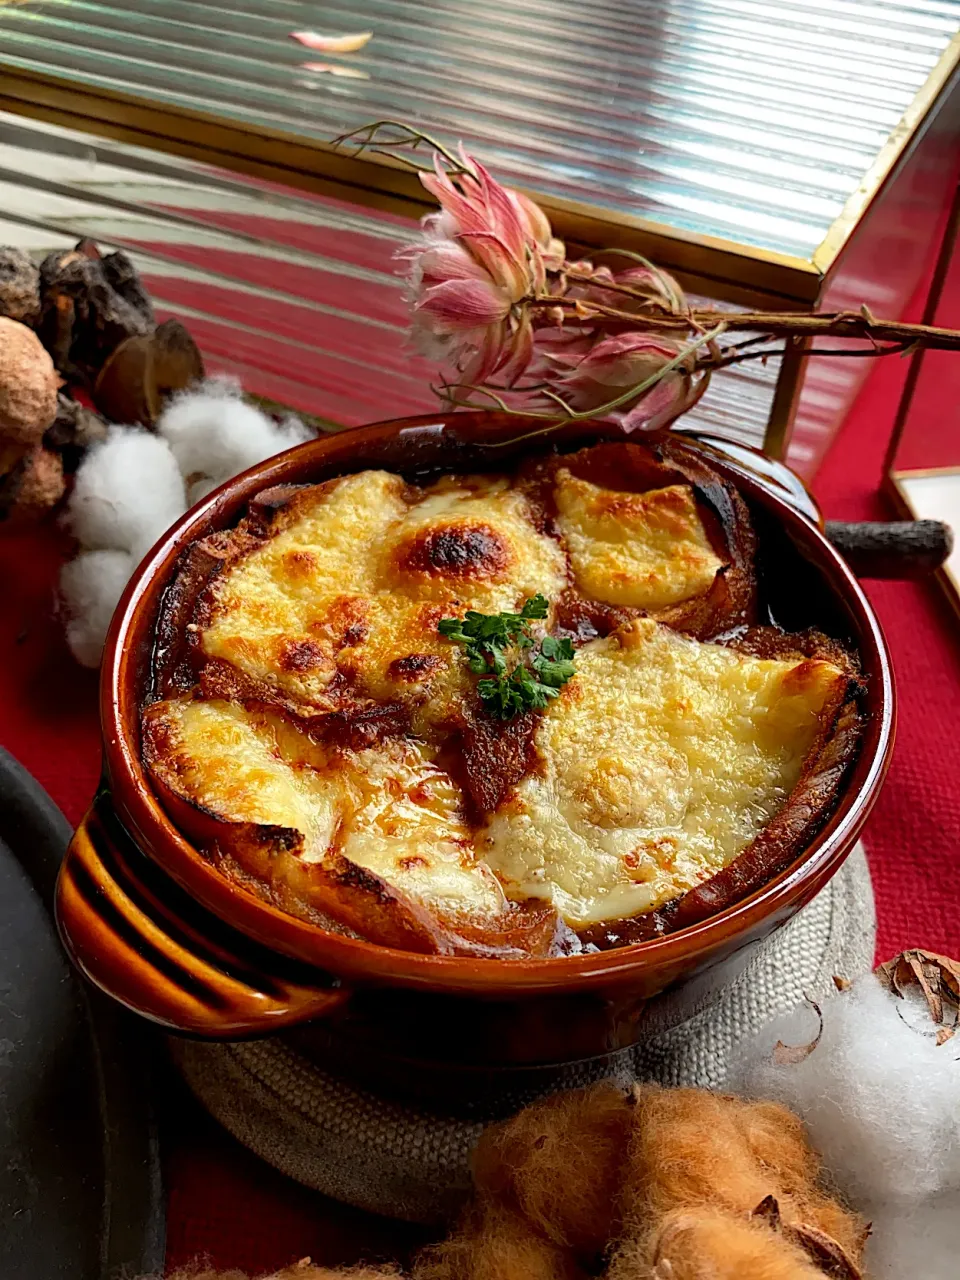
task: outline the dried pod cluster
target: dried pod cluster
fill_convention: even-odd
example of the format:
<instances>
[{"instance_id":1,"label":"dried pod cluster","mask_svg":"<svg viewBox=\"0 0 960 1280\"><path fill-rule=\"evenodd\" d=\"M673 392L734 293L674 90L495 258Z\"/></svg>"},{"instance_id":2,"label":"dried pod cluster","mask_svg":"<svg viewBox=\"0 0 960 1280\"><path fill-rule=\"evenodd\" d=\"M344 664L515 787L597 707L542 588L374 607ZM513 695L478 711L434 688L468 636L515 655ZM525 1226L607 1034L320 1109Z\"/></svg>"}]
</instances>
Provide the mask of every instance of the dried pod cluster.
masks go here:
<instances>
[{"instance_id":1,"label":"dried pod cluster","mask_svg":"<svg viewBox=\"0 0 960 1280\"><path fill-rule=\"evenodd\" d=\"M753 1102L700 1090L635 1086L628 1094L610 1083L551 1097L484 1133L474 1157L475 1195L448 1239L425 1250L412 1264L412 1280L715 1280L858 1280L867 1226L823 1189L819 1157L809 1146L800 1119L775 1103ZM271 1276L270 1280L400 1280L394 1269L330 1271L305 1262ZM194 1280L244 1280L239 1273L202 1272Z\"/></svg>"},{"instance_id":2,"label":"dried pod cluster","mask_svg":"<svg viewBox=\"0 0 960 1280\"><path fill-rule=\"evenodd\" d=\"M0 521L6 528L24 524L56 504L65 492L64 474L74 472L87 447L105 438L107 421L153 427L168 396L203 378L203 365L198 349L184 326L174 319L157 325L149 297L131 260L122 251L103 255L92 241L82 239L73 250L53 252L38 266L18 249L0 248Z\"/></svg>"},{"instance_id":3,"label":"dried pod cluster","mask_svg":"<svg viewBox=\"0 0 960 1280\"><path fill-rule=\"evenodd\" d=\"M960 1026L960 962L934 953L911 948L878 967L876 974L882 985L896 996L906 999L910 990L916 990L925 1002L929 1011L932 1033L940 1046L955 1036Z\"/></svg>"},{"instance_id":4,"label":"dried pod cluster","mask_svg":"<svg viewBox=\"0 0 960 1280\"><path fill-rule=\"evenodd\" d=\"M699 1090L636 1086L629 1094L607 1084L555 1096L486 1131L475 1155L476 1196L457 1230L444 1242L426 1251L413 1266L415 1280L581 1280L598 1275L610 1280L720 1280L762 1275L770 1280L858 1279L866 1225L829 1195L822 1186L820 1164L797 1117L777 1104L747 1101Z\"/></svg>"},{"instance_id":5,"label":"dried pod cluster","mask_svg":"<svg viewBox=\"0 0 960 1280\"><path fill-rule=\"evenodd\" d=\"M0 315L30 326L38 322L40 311L40 271L28 254L16 248L0 248Z\"/></svg>"}]
</instances>

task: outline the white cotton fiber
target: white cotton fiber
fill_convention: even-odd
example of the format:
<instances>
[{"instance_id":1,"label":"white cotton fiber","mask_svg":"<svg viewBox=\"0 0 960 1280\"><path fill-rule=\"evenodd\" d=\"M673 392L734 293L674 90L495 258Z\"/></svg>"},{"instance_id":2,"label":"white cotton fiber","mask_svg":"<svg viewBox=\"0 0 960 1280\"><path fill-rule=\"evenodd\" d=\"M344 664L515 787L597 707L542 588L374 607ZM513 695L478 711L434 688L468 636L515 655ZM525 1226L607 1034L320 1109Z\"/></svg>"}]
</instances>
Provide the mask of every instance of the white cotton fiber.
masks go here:
<instances>
[{"instance_id":1,"label":"white cotton fiber","mask_svg":"<svg viewBox=\"0 0 960 1280\"><path fill-rule=\"evenodd\" d=\"M212 489L254 464L312 437L313 432L293 416L278 425L241 399L237 383L215 380L174 400L159 420L157 435L133 428L111 426L106 440L89 451L78 470L64 521L81 545L81 554L62 571L61 586L68 642L77 659L84 665L97 666L110 618L129 576L148 550L187 509Z\"/></svg>"},{"instance_id":2,"label":"white cotton fiber","mask_svg":"<svg viewBox=\"0 0 960 1280\"><path fill-rule=\"evenodd\" d=\"M68 644L77 661L88 667L96 667L99 663L103 644L113 612L136 565L135 559L129 552L114 550L97 550L82 553L62 569L60 580L60 593L67 618L66 635Z\"/></svg>"},{"instance_id":3,"label":"white cotton fiber","mask_svg":"<svg viewBox=\"0 0 960 1280\"><path fill-rule=\"evenodd\" d=\"M823 1002L823 1036L817 1048L800 1063L777 1066L771 1059L776 1040L793 1045L809 1043L817 1032L817 1015L809 1005L769 1025L753 1043L746 1046L729 1082L737 1091L782 1102L803 1117L811 1139L840 1188L857 1207L886 1202L920 1201L938 1192L960 1189L960 1038L938 1046L926 1008L888 993L871 974L848 990ZM960 1276L960 1223L956 1226L957 1272Z\"/></svg>"},{"instance_id":4,"label":"white cotton fiber","mask_svg":"<svg viewBox=\"0 0 960 1280\"><path fill-rule=\"evenodd\" d=\"M293 416L278 425L256 408L241 399L239 385L226 379L207 381L199 390L184 393L173 400L156 425L159 435L168 442L188 483L191 504L222 482L263 460L312 437L313 432Z\"/></svg>"},{"instance_id":5,"label":"white cotton fiber","mask_svg":"<svg viewBox=\"0 0 960 1280\"><path fill-rule=\"evenodd\" d=\"M956 1280L960 1273L960 1193L952 1192L917 1204L887 1203L882 1205L865 1207L865 1216L872 1221L872 1231L866 1247L865 1260L866 1275L872 1280Z\"/></svg>"},{"instance_id":6,"label":"white cotton fiber","mask_svg":"<svg viewBox=\"0 0 960 1280\"><path fill-rule=\"evenodd\" d=\"M65 523L85 549L127 551L137 563L161 535L186 509L184 481L170 448L166 442L147 432L123 427L111 427L106 440L90 449L78 470L66 513Z\"/></svg>"}]
</instances>

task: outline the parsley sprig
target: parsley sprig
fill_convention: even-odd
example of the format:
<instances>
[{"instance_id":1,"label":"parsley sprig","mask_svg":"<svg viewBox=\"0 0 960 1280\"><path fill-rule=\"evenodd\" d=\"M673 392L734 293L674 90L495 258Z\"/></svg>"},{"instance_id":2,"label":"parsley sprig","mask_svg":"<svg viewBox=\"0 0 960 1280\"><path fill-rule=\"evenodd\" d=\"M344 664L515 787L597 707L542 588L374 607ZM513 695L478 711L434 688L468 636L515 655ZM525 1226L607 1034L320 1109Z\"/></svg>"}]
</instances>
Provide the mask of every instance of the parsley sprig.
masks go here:
<instances>
[{"instance_id":1,"label":"parsley sprig","mask_svg":"<svg viewBox=\"0 0 960 1280\"><path fill-rule=\"evenodd\" d=\"M547 617L549 607L547 599L539 593L526 601L519 613L503 612L489 616L470 609L462 618L444 618L437 624L440 633L463 646L470 670L479 676L477 692L486 709L493 715L505 720L525 711L544 708L575 673L573 644L570 640L544 636L536 653L528 654L536 644L528 623Z\"/></svg>"}]
</instances>

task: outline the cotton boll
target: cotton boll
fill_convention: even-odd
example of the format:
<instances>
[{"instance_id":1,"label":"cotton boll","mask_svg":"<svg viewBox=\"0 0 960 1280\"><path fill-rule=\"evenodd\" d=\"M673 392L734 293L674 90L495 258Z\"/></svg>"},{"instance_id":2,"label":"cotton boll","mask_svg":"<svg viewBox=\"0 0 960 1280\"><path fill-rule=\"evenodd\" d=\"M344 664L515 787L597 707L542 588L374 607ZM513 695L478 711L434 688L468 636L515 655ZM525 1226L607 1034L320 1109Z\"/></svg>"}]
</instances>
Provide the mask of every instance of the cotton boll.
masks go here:
<instances>
[{"instance_id":1,"label":"cotton boll","mask_svg":"<svg viewBox=\"0 0 960 1280\"><path fill-rule=\"evenodd\" d=\"M190 496L192 503L224 481L263 460L312 437L313 433L296 418L287 418L279 426L256 408L241 399L238 384L225 380L208 381L200 390L183 393L171 402L158 422L157 431L169 443L184 476L190 481Z\"/></svg>"},{"instance_id":2,"label":"cotton boll","mask_svg":"<svg viewBox=\"0 0 960 1280\"><path fill-rule=\"evenodd\" d=\"M871 1280L904 1280L915 1277L920 1280L955 1280L960 1270L960 1194L949 1193L915 1205L887 1204L878 1207L872 1212L873 1228L867 1246L865 1258L867 1273Z\"/></svg>"},{"instance_id":3,"label":"cotton boll","mask_svg":"<svg viewBox=\"0 0 960 1280\"><path fill-rule=\"evenodd\" d=\"M62 569L60 580L60 591L67 619L66 636L70 650L81 665L94 668L99 664L104 640L115 608L136 564L134 557L128 552L119 550L96 550L82 553Z\"/></svg>"},{"instance_id":4,"label":"cotton boll","mask_svg":"<svg viewBox=\"0 0 960 1280\"><path fill-rule=\"evenodd\" d=\"M859 1207L884 1202L920 1201L937 1193L960 1188L960 1050L955 1039L938 1046L933 1034L922 1034L911 1002L888 993L872 974L860 980L852 989L823 1002L823 1035L816 1049L798 1064L775 1065L771 1056L777 1039L794 1046L810 1042L817 1031L817 1015L808 1005L769 1026L744 1052L730 1085L754 1096L775 1099L801 1114L811 1139L842 1191Z\"/></svg>"},{"instance_id":5,"label":"cotton boll","mask_svg":"<svg viewBox=\"0 0 960 1280\"><path fill-rule=\"evenodd\" d=\"M184 513L186 506L184 482L169 444L153 435L123 427L111 427L106 440L89 451L76 474L74 489L67 507L66 525L86 550L126 550L136 564L159 537Z\"/></svg>"}]
</instances>

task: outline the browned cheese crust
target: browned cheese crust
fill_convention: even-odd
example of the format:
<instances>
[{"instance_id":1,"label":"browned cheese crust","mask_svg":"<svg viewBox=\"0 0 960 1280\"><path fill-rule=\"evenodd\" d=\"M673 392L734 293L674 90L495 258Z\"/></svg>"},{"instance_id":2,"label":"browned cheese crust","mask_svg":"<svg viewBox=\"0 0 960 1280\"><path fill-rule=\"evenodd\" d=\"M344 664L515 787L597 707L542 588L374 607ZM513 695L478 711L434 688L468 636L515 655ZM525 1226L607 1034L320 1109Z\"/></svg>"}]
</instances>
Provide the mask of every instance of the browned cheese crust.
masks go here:
<instances>
[{"instance_id":1,"label":"browned cheese crust","mask_svg":"<svg viewBox=\"0 0 960 1280\"><path fill-rule=\"evenodd\" d=\"M830 815L857 747L862 727L856 659L839 643L815 632L792 636L759 623L755 535L743 497L679 441L655 445L609 444L526 460L511 477L445 477L415 485L381 471L262 492L236 527L199 540L186 550L161 603L151 691L143 715L143 757L170 817L229 880L265 901L316 926L419 952L501 957L554 954L623 945L686 927L745 897L791 863ZM601 816L596 866L552 894L550 867L512 867L511 823L522 825L532 783L566 790L549 735L590 702L594 647L655 650L656 629L646 619L689 639L676 661L696 665L699 644L717 638L750 663L758 699L776 700L784 673L817 667L805 721L803 763L770 749L765 778L772 797L779 768L790 791L736 855L703 864L702 882L666 840L641 839L642 857ZM460 650L436 632L441 617L516 609L538 591L551 601L541 632L571 638L584 655L582 670L549 708L500 722L482 708ZM627 787L633 799L609 792L641 833L653 828L658 776L639 800L614 736L597 757L605 773L589 796ZM648 875L651 907L594 921L605 900L637 903L636 886L609 881L618 857L637 883L650 850L664 864ZM652 769L667 760L671 787L693 774L668 742L655 747ZM590 909L569 906L580 892Z\"/></svg>"}]
</instances>

